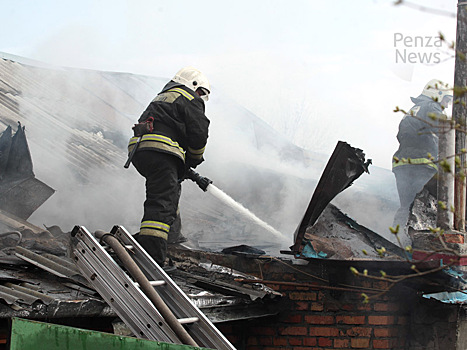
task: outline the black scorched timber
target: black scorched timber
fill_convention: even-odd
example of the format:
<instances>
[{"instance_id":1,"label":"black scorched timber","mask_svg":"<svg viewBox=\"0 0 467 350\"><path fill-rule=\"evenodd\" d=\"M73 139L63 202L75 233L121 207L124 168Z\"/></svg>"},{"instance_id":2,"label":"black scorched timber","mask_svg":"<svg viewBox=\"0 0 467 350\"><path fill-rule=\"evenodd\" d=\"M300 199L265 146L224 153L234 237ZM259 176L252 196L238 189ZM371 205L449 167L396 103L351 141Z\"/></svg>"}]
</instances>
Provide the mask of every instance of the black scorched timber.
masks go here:
<instances>
[{"instance_id":1,"label":"black scorched timber","mask_svg":"<svg viewBox=\"0 0 467 350\"><path fill-rule=\"evenodd\" d=\"M344 142L339 141L327 164L315 190L305 214L294 235L295 244L290 248L294 254L300 253L305 243L304 237L307 227L312 226L326 207L336 195L350 186L364 171L368 173L368 167L372 160L365 161L365 156L362 150L355 148Z\"/></svg>"},{"instance_id":2,"label":"black scorched timber","mask_svg":"<svg viewBox=\"0 0 467 350\"><path fill-rule=\"evenodd\" d=\"M55 192L52 188L35 178L32 160L25 133L25 129L19 122L18 129L13 137L10 125L1 135L0 138L0 209L25 220Z\"/></svg>"}]
</instances>

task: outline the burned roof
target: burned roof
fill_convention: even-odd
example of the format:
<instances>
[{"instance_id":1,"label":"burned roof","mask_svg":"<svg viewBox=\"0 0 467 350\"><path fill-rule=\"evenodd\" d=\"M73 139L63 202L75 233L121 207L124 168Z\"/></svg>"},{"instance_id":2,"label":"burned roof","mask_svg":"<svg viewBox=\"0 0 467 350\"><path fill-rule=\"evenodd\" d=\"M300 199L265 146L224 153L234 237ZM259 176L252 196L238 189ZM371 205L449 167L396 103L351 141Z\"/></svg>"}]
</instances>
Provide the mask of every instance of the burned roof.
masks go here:
<instances>
[{"instance_id":1,"label":"burned roof","mask_svg":"<svg viewBox=\"0 0 467 350\"><path fill-rule=\"evenodd\" d=\"M90 317L94 316L105 317L117 317L113 311L93 289L91 285L83 278L72 260L64 256L59 256L52 254L41 254L17 245L14 250L14 259L10 259L8 265L0 264L0 318L6 318L15 316L31 318ZM280 294L258 283L258 287L252 288L250 284L244 286L233 280L240 275L226 268L213 271L214 265L206 263L202 264L195 264L192 260L191 264L178 264L169 273L172 278L198 307L214 322L220 322L268 316L275 313L273 305L268 306L268 302L276 298L280 298Z\"/></svg>"},{"instance_id":2,"label":"burned roof","mask_svg":"<svg viewBox=\"0 0 467 350\"><path fill-rule=\"evenodd\" d=\"M166 79L123 73L107 72L40 66L2 57L0 61L0 122L6 130L2 138L12 138L13 128L20 120L22 126L17 128L16 133L29 133L32 153L41 154L41 161L34 163L45 182L58 191L50 198L56 201L56 206L45 209L40 221L50 227L59 224L87 224L87 222L71 222L70 218L88 220L100 226L122 224L137 232L143 198L142 192L137 193L137 174L123 171L122 167L126 159L126 142L131 133L131 127L148 103L165 83ZM209 251L218 251L241 244L251 245L270 255L294 243L293 255L307 247L319 257L320 252L338 263L359 259L379 259L375 251L384 245L389 251L388 259L401 259L400 249L346 214L344 209L328 204L330 200L359 176L367 165L361 151L348 145L340 144L343 150L353 149L355 157L349 157L340 165L348 177L320 204L315 202L301 222L303 210L310 201L313 188L319 183L323 184L330 179L329 174L323 175L323 182L318 178L328 156L306 151L290 143L247 110L226 99L210 104L213 112L213 130L206 156L210 160L202 165L200 172L212 178L215 184L291 238L289 242L274 242L264 230L244 220L223 203L206 195L193 186L184 188L181 206L185 229L193 247ZM8 211L0 210L0 220L13 230L21 233L27 250L43 253L52 247L46 241L55 238L60 248L67 246L49 230L45 230ZM398 205L390 198L382 198L379 193L382 186L376 186L378 190L369 203L361 202L362 206L372 206L386 213ZM226 287L201 277L191 285L198 299L203 290L199 286L215 288L219 291ZM241 147L225 136L225 132L242 131ZM233 159L225 156L228 149L235 149L240 156ZM5 264L11 263L13 256L3 255L0 259ZM300 221L298 240L293 241L293 232ZM270 165L285 160L285 166L278 169ZM94 194L100 187L106 190L100 197ZM58 174L63 172L69 177L60 182ZM366 196L367 187L357 189ZM370 257L361 255L363 250L370 252ZM245 291L229 291L237 294L235 299ZM175 274L183 275L183 269L179 268ZM352 197L349 201L350 208L356 197ZM50 235L43 241L35 238ZM0 142L0 150L8 147ZM258 160L266 158L268 165ZM67 221L54 223L51 219ZM124 222L114 222L115 217ZM57 214L57 207L64 210Z\"/></svg>"}]
</instances>

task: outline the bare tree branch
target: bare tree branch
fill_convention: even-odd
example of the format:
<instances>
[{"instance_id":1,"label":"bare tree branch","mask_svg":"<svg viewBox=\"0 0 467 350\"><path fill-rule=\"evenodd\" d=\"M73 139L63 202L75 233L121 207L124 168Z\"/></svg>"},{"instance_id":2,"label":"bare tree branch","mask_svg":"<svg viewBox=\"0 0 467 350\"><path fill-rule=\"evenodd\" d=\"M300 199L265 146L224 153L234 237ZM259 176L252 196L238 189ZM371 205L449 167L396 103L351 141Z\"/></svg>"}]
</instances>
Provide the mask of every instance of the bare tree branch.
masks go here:
<instances>
[{"instance_id":1,"label":"bare tree branch","mask_svg":"<svg viewBox=\"0 0 467 350\"><path fill-rule=\"evenodd\" d=\"M436 9L417 4L403 0L398 0L396 1L395 1L394 5L404 5L411 8L416 9L416 10L442 16L456 18L456 13L444 10L438 9Z\"/></svg>"}]
</instances>

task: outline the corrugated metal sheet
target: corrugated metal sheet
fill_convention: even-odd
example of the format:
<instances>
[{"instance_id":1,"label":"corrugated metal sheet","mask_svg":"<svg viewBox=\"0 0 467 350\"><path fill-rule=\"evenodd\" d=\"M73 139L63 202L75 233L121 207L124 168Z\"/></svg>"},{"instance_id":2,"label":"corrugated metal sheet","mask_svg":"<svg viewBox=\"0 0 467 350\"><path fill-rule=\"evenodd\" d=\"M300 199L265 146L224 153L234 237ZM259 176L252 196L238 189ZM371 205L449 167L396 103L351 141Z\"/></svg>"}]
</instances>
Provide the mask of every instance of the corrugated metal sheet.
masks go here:
<instances>
[{"instance_id":1,"label":"corrugated metal sheet","mask_svg":"<svg viewBox=\"0 0 467 350\"><path fill-rule=\"evenodd\" d=\"M16 316L27 317L52 317L89 316L116 316L113 312L90 286L87 282L79 273L72 260L64 257L59 257L52 254L38 254L22 247L16 247L16 255L32 265L19 265L13 270L6 269L0 270L0 302L0 318ZM280 296L280 294L268 289L256 290L242 287L241 284L233 282L235 276L226 271L216 271L215 280L211 280L198 274L201 270L187 274L181 270L176 270L170 273L173 279L189 296L196 305L200 307L213 322L223 322L230 320L253 318L272 314L271 310L264 306L264 300ZM207 269L204 273L210 275ZM7 304L7 308L1 304Z\"/></svg>"},{"instance_id":2,"label":"corrugated metal sheet","mask_svg":"<svg viewBox=\"0 0 467 350\"><path fill-rule=\"evenodd\" d=\"M95 295L94 291L84 288L80 290L80 286L76 285L68 286L61 280L46 272L41 270L18 266L16 269L7 269L4 267L0 276L0 299L4 301L0 305L0 318L16 316L29 317L54 317L55 314L58 317L83 316L114 315L109 307Z\"/></svg>"},{"instance_id":3,"label":"corrugated metal sheet","mask_svg":"<svg viewBox=\"0 0 467 350\"><path fill-rule=\"evenodd\" d=\"M102 133L115 131L117 125L128 132L128 135L122 135L120 142L126 141L133 123L157 90L142 78L122 73L116 74L104 72L67 69L44 69L23 64L0 58L0 124L15 126L18 120L25 125L31 139L36 139L41 131L43 136L40 143L34 144L44 152L49 152L52 148L56 157L66 160L69 166L86 178L86 169L108 164L124 163L125 153L122 144L117 147L111 139L103 137ZM54 134L54 139L49 138Z\"/></svg>"}]
</instances>

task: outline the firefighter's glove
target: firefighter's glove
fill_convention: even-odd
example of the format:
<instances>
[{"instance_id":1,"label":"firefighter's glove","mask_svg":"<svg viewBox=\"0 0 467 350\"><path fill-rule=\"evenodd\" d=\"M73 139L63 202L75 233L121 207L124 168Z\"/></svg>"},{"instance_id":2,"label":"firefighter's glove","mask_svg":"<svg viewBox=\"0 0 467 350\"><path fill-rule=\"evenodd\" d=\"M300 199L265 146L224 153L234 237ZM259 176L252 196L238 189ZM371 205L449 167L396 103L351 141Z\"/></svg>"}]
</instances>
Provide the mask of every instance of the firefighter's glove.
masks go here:
<instances>
[{"instance_id":1,"label":"firefighter's glove","mask_svg":"<svg viewBox=\"0 0 467 350\"><path fill-rule=\"evenodd\" d=\"M204 161L204 158L199 159L195 159L188 157L187 157L185 161L185 166L188 168L195 168Z\"/></svg>"}]
</instances>

